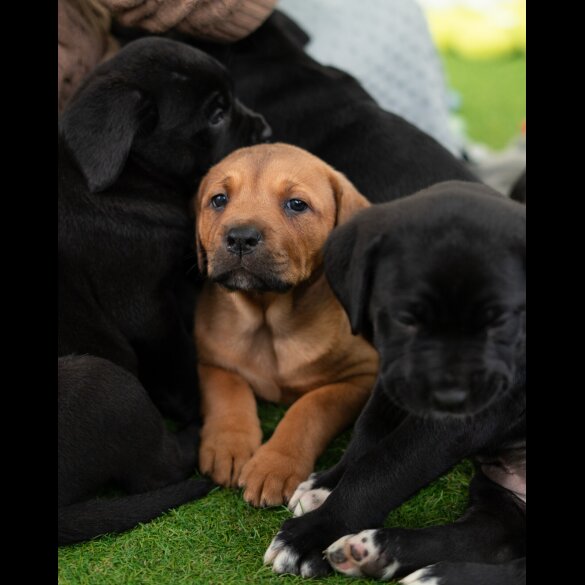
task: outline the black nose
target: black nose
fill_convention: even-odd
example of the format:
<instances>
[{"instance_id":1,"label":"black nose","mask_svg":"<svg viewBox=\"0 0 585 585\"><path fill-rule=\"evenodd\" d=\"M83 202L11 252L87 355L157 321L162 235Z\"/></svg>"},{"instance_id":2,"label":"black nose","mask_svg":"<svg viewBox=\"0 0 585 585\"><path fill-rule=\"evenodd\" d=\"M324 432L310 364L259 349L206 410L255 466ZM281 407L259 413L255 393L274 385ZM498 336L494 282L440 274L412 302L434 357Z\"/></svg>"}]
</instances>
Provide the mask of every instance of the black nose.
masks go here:
<instances>
[{"instance_id":1,"label":"black nose","mask_svg":"<svg viewBox=\"0 0 585 585\"><path fill-rule=\"evenodd\" d=\"M244 255L254 252L256 247L262 239L261 233L255 228L251 226L241 226L229 230L226 235L226 245L228 250L233 254Z\"/></svg>"},{"instance_id":2,"label":"black nose","mask_svg":"<svg viewBox=\"0 0 585 585\"><path fill-rule=\"evenodd\" d=\"M457 388L447 388L449 389L436 390L432 393L435 405L442 408L451 409L460 407L465 403L467 396L467 391Z\"/></svg>"}]
</instances>

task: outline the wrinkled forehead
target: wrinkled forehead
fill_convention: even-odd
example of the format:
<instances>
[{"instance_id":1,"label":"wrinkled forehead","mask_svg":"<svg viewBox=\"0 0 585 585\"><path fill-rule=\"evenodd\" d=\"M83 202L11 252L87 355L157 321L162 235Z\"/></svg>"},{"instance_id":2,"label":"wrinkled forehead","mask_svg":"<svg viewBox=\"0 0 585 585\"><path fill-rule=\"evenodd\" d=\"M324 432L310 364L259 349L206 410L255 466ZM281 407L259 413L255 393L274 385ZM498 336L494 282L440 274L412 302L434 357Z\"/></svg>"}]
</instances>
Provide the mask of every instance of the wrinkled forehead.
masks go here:
<instances>
[{"instance_id":1,"label":"wrinkled forehead","mask_svg":"<svg viewBox=\"0 0 585 585\"><path fill-rule=\"evenodd\" d=\"M325 165L312 157L299 155L295 152L268 151L248 151L234 153L211 169L206 178L205 189L224 188L231 193L248 192L259 195L263 193L300 195L327 190L329 183Z\"/></svg>"}]
</instances>

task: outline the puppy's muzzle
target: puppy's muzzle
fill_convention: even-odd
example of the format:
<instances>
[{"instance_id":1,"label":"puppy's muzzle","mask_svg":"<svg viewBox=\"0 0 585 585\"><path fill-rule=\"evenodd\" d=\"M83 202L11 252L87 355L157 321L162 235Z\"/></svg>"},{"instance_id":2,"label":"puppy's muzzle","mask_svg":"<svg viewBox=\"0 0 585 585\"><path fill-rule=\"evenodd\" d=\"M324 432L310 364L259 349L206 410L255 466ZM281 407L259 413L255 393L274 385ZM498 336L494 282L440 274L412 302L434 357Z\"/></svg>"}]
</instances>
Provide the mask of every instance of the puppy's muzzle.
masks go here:
<instances>
[{"instance_id":1,"label":"puppy's muzzle","mask_svg":"<svg viewBox=\"0 0 585 585\"><path fill-rule=\"evenodd\" d=\"M227 233L225 239L225 244L228 251L233 254L241 256L254 253L258 245L262 240L262 235L254 226L239 226L241 227L231 228Z\"/></svg>"}]
</instances>

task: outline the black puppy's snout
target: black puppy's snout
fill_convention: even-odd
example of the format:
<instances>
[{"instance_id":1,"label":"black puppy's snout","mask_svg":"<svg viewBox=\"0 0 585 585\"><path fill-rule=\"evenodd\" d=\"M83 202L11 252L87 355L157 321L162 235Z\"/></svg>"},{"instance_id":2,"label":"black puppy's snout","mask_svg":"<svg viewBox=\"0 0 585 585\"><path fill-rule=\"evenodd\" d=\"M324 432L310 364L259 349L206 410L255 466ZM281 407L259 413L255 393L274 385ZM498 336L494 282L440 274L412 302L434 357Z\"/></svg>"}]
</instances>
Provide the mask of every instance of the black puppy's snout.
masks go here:
<instances>
[{"instance_id":1,"label":"black puppy's snout","mask_svg":"<svg viewBox=\"0 0 585 585\"><path fill-rule=\"evenodd\" d=\"M227 249L233 254L244 255L254 252L257 246L262 241L262 235L254 226L241 226L240 227L232 228L227 232L225 240Z\"/></svg>"}]
</instances>

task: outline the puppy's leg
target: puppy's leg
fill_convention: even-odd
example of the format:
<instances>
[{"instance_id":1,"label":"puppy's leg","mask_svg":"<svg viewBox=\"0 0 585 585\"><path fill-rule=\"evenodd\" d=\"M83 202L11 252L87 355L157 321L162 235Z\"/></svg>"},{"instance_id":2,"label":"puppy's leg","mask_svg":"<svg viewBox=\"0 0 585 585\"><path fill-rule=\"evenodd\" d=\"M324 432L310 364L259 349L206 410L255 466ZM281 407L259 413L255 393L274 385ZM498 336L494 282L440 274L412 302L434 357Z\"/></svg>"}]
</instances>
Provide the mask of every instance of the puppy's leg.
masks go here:
<instances>
[{"instance_id":1,"label":"puppy's leg","mask_svg":"<svg viewBox=\"0 0 585 585\"><path fill-rule=\"evenodd\" d=\"M349 445L338 463L328 470L318 473L314 473L305 481L300 484L289 501L288 506L295 516L300 516L318 507L324 500L323 496L329 494L340 480L348 465L359 458L369 450L377 445L382 439L390 434L406 418L406 413L398 409L387 397L380 387L376 387L368 400L355 425Z\"/></svg>"},{"instance_id":2,"label":"puppy's leg","mask_svg":"<svg viewBox=\"0 0 585 585\"><path fill-rule=\"evenodd\" d=\"M526 585L526 561L525 557L505 563L498 564L460 563L443 562L418 570L404 578L399 582L404 585Z\"/></svg>"},{"instance_id":3,"label":"puppy's leg","mask_svg":"<svg viewBox=\"0 0 585 585\"><path fill-rule=\"evenodd\" d=\"M307 577L325 574L330 568L322 558L323 552L331 543L343 536L367 528L381 526L387 514L423 487L491 439L499 430L495 425L475 426L473 422L445 419L424 419L408 416L394 431L355 461L349 463L339 483L320 507L304 516L287 520L265 554L265 562L272 564L275 572L297 573ZM436 446L445 445L441 450Z\"/></svg>"},{"instance_id":4,"label":"puppy's leg","mask_svg":"<svg viewBox=\"0 0 585 585\"><path fill-rule=\"evenodd\" d=\"M525 517L523 504L508 491L493 483L479 471L470 484L470 506L465 514L454 524L411 530L391 528L374 530L366 530L356 534L344 536L328 547L326 554L331 566L340 572L354 576L366 576L384 580L396 575L407 574L418 568L442 561L480 563L501 563L525 555Z\"/></svg>"},{"instance_id":5,"label":"puppy's leg","mask_svg":"<svg viewBox=\"0 0 585 585\"><path fill-rule=\"evenodd\" d=\"M229 487L236 487L241 470L261 444L262 433L257 413L256 401L252 390L247 382L240 376L217 367L198 365L202 400L201 410L204 420L199 455L200 472L211 476L216 483Z\"/></svg>"},{"instance_id":6,"label":"puppy's leg","mask_svg":"<svg viewBox=\"0 0 585 585\"><path fill-rule=\"evenodd\" d=\"M278 505L289 499L301 481L309 476L318 456L323 452L331 440L354 421L368 398L373 380L357 379L350 382L325 386L307 393L297 400L288 410L269 441L262 446L242 470L239 485L245 486L244 499L254 506L269 506Z\"/></svg>"}]
</instances>

